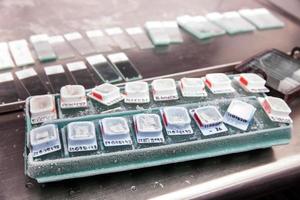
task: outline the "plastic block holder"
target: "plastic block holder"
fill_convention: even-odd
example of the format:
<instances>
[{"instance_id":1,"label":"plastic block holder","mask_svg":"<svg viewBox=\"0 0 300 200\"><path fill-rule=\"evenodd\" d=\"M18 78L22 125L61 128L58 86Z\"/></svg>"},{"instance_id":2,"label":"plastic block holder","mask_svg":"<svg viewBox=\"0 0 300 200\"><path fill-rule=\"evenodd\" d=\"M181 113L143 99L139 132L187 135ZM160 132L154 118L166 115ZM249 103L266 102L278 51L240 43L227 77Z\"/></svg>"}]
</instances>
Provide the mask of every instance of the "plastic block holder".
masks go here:
<instances>
[{"instance_id":1,"label":"plastic block holder","mask_svg":"<svg viewBox=\"0 0 300 200\"><path fill-rule=\"evenodd\" d=\"M183 97L180 92L179 85L177 82L178 99L169 101L154 101L152 94L149 103L137 106L138 105L127 104L122 101L113 106L108 107L99 103L92 99L88 98L88 106L86 109L91 112L85 112L81 109L68 109L67 114L59 107L60 95L55 96L58 113L58 119L39 124L32 125L29 110L29 97L26 104L26 124L25 167L25 174L41 183L97 175L160 165L210 157L264 148L268 148L274 145L286 144L290 141L291 135L291 124L272 121L265 112L258 99L266 97L264 93L249 93L244 90L234 78L234 76L230 76L235 92L226 94L214 94L207 90L208 95L203 97ZM169 106L183 107L191 113L191 111L208 106L213 106L224 116L233 98L253 105L256 109L252 120L247 130L243 131L227 124L224 124L228 130L225 132L207 135L202 133L196 121L190 115L193 134L174 135L168 134L164 125L162 113L162 108ZM84 121L90 122L94 124L98 149L89 151L68 152L68 124L75 122L82 122ZM37 128L44 126L48 124L53 124L57 127L61 143L61 148L54 152L35 157L30 152L30 131ZM160 116L164 141L159 143L138 143L136 129L134 119L137 114L155 114ZM110 146L104 145L102 132L100 123L104 118L122 117L128 124L130 138L127 138L128 143L124 145ZM121 93L125 89L121 87Z\"/></svg>"}]
</instances>

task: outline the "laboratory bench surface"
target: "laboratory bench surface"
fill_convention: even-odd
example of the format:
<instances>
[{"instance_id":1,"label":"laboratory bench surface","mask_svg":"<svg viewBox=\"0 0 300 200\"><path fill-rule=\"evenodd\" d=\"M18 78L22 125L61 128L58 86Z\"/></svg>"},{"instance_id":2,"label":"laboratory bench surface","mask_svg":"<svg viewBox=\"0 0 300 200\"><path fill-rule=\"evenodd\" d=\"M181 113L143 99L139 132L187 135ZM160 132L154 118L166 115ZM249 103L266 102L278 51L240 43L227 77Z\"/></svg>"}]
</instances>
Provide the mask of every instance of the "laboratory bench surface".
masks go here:
<instances>
[{"instance_id":1,"label":"laboratory bench surface","mask_svg":"<svg viewBox=\"0 0 300 200\"><path fill-rule=\"evenodd\" d=\"M51 35L77 31L118 26L125 28L132 26L141 25L148 20L169 20L184 14L199 15L214 11L220 12L248 8L266 7L286 23L284 28L229 36L223 36L202 42L183 32L184 44L173 45L166 49L146 50L133 49L124 51L137 67L145 78L177 73L189 70L196 70L190 76L200 76L208 72L229 71L233 70L234 64L226 65L221 64L240 61L249 57L260 51L270 48L276 48L287 52L295 46L300 45L300 24L294 19L290 18L267 1L248 1L197 0L177 1L173 0L159 1L143 1L126 0L100 1L96 0L86 1L55 0L51 1L25 0L2 0L0 4L0 35L1 41L7 41L26 38L33 34L44 33ZM300 176L300 141L299 137L300 123L300 99L291 103L293 123L292 141L287 145L241 153L161 166L90 177L44 184L38 184L24 176L24 159L23 158L25 123L23 111L12 112L0 115L0 199L18 200L53 199L144 199L161 195L187 188L195 193L194 198L212 199L217 198L231 198L257 194L275 187L278 189L287 185ZM211 66L219 66L214 68L204 69Z\"/></svg>"}]
</instances>

